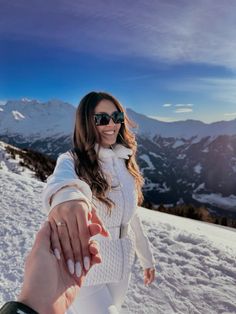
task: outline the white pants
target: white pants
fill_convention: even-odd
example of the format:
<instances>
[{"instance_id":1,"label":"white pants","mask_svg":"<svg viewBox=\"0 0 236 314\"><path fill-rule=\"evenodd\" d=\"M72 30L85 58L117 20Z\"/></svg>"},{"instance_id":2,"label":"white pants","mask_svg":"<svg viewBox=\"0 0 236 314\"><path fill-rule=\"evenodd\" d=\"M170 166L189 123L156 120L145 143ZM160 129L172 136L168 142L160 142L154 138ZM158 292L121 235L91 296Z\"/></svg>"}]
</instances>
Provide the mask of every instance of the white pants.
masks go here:
<instances>
[{"instance_id":1,"label":"white pants","mask_svg":"<svg viewBox=\"0 0 236 314\"><path fill-rule=\"evenodd\" d=\"M84 287L81 288L78 295L71 306L66 313L69 314L88 314L92 313L101 314L118 314L124 301L128 286L131 274L128 277L117 283L113 283Z\"/></svg>"}]
</instances>

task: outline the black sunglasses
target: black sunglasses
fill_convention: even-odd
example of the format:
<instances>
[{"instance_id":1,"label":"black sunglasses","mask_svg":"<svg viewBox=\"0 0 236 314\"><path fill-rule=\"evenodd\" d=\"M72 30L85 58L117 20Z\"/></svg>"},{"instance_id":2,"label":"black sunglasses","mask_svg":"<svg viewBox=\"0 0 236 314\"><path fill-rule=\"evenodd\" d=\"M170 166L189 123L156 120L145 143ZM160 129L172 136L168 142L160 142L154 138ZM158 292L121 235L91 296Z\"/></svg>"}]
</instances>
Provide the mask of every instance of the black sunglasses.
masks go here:
<instances>
[{"instance_id":1,"label":"black sunglasses","mask_svg":"<svg viewBox=\"0 0 236 314\"><path fill-rule=\"evenodd\" d=\"M108 125L110 121L111 118L115 124L125 123L124 122L124 112L115 111L110 115L107 113L100 113L94 114L94 118L96 126Z\"/></svg>"}]
</instances>

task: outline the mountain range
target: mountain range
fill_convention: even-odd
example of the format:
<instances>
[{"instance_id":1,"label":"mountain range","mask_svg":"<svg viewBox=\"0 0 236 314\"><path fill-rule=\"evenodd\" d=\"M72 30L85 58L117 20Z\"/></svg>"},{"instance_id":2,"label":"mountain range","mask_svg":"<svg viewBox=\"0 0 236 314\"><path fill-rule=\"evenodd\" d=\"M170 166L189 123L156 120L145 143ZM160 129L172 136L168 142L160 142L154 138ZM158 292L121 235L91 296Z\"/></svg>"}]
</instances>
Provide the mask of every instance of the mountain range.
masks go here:
<instances>
[{"instance_id":1,"label":"mountain range","mask_svg":"<svg viewBox=\"0 0 236 314\"><path fill-rule=\"evenodd\" d=\"M154 206L161 204L168 206L184 203L205 204L209 210L220 215L225 214L236 217L236 120L218 122L207 124L200 121L190 120L174 122L161 122L127 108L127 113L130 119L136 123L138 127L134 129L138 144L138 162L145 179L144 193L146 200ZM22 99L15 101L9 101L4 105L0 106L0 140L22 148L29 148L50 156L55 159L59 154L70 148L76 108L70 104L57 100L52 100L44 103L36 100Z\"/></svg>"}]
</instances>

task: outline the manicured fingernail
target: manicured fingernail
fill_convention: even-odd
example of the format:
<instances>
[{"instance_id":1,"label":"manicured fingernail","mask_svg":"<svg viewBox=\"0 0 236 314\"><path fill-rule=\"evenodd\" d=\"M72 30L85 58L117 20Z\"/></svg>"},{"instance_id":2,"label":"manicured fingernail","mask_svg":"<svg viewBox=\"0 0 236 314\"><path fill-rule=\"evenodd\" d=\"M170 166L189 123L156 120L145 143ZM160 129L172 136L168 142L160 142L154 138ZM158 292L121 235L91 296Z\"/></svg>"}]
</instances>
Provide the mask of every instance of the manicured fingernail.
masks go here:
<instances>
[{"instance_id":1,"label":"manicured fingernail","mask_svg":"<svg viewBox=\"0 0 236 314\"><path fill-rule=\"evenodd\" d=\"M82 273L82 268L80 262L77 262L75 266L76 270L76 273L77 277L80 277Z\"/></svg>"},{"instance_id":2,"label":"manicured fingernail","mask_svg":"<svg viewBox=\"0 0 236 314\"><path fill-rule=\"evenodd\" d=\"M70 258L67 262L67 265L70 273L73 274L74 274L74 264Z\"/></svg>"},{"instance_id":3,"label":"manicured fingernail","mask_svg":"<svg viewBox=\"0 0 236 314\"><path fill-rule=\"evenodd\" d=\"M54 249L54 254L59 261L60 259L60 253L58 249L56 249L58 248Z\"/></svg>"},{"instance_id":4,"label":"manicured fingernail","mask_svg":"<svg viewBox=\"0 0 236 314\"><path fill-rule=\"evenodd\" d=\"M111 239L111 235L109 231L107 229L106 232L108 234L108 238L109 236Z\"/></svg>"},{"instance_id":5,"label":"manicured fingernail","mask_svg":"<svg viewBox=\"0 0 236 314\"><path fill-rule=\"evenodd\" d=\"M89 257L85 256L87 257L84 257L84 266L87 272L89 269L90 265L90 261Z\"/></svg>"}]
</instances>

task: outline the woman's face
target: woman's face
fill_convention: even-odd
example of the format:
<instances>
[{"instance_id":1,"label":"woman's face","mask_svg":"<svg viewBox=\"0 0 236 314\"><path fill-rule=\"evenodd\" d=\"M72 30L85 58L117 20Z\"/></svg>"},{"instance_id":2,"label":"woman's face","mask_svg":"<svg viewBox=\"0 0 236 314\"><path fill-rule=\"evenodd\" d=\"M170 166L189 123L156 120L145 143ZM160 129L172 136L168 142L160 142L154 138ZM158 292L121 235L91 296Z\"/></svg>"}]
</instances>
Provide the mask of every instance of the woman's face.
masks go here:
<instances>
[{"instance_id":1,"label":"woman's face","mask_svg":"<svg viewBox=\"0 0 236 314\"><path fill-rule=\"evenodd\" d=\"M121 126L121 124L115 124L112 119L110 119L109 124L105 125L96 126L97 132L100 134L101 140L100 144L104 147L109 147L115 143L116 143L117 136ZM102 113L106 113L109 115L118 110L114 103L109 100L103 99L98 104L95 109L95 114Z\"/></svg>"}]
</instances>

